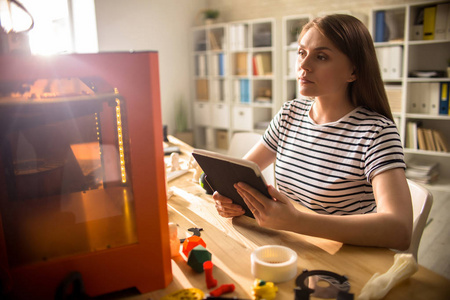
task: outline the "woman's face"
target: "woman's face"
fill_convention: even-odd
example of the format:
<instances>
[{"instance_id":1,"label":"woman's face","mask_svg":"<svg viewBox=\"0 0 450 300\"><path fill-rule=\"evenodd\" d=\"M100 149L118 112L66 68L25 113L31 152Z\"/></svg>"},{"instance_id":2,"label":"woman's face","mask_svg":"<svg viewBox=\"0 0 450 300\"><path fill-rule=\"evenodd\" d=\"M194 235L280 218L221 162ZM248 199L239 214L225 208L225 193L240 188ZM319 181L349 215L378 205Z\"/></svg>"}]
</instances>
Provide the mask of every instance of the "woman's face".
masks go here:
<instances>
[{"instance_id":1,"label":"woman's face","mask_svg":"<svg viewBox=\"0 0 450 300\"><path fill-rule=\"evenodd\" d=\"M299 45L297 64L296 68L297 72L297 79L299 84L300 94L311 97L331 97L342 96L346 97L346 92L348 83L357 79L353 73L353 66L347 56L343 53L327 38L321 34L318 30L313 27L307 31L301 39Z\"/></svg>"}]
</instances>

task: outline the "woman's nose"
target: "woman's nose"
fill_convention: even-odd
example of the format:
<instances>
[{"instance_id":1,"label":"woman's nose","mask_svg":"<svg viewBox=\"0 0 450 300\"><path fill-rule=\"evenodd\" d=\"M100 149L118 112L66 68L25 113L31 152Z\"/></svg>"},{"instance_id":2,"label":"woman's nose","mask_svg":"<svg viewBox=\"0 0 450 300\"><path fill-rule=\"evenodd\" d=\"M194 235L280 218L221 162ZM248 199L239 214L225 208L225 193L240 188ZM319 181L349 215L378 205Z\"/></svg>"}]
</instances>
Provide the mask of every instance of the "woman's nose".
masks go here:
<instances>
[{"instance_id":1,"label":"woman's nose","mask_svg":"<svg viewBox=\"0 0 450 300\"><path fill-rule=\"evenodd\" d=\"M299 54L297 61L297 70L299 71L303 69L303 70L310 71L311 69L309 58L309 56L304 57L302 58Z\"/></svg>"}]
</instances>

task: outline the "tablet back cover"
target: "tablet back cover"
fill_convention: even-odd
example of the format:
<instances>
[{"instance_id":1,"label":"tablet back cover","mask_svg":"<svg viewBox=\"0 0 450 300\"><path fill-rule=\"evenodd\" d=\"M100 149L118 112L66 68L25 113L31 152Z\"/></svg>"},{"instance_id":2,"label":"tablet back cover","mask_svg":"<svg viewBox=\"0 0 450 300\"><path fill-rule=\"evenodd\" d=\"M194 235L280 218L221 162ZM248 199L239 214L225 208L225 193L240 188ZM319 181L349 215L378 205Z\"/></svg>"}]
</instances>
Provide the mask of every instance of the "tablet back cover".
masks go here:
<instances>
[{"instance_id":1,"label":"tablet back cover","mask_svg":"<svg viewBox=\"0 0 450 300\"><path fill-rule=\"evenodd\" d=\"M244 209L247 216L254 217L244 201L234 188L234 184L240 182L244 182L257 189L268 198L271 198L267 190L267 186L257 165L251 161L229 157L212 152L196 149L192 154L206 175L206 179L213 190L217 191L222 195L232 199L234 203L241 205Z\"/></svg>"}]
</instances>

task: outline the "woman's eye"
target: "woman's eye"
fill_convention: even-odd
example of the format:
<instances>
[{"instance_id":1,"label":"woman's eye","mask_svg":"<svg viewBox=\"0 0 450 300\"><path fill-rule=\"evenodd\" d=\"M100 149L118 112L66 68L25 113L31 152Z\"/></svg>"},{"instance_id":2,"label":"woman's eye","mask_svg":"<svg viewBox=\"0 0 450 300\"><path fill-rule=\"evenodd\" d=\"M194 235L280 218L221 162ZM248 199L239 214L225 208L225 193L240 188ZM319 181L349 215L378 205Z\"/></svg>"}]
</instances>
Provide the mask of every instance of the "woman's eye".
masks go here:
<instances>
[{"instance_id":1,"label":"woman's eye","mask_svg":"<svg viewBox=\"0 0 450 300\"><path fill-rule=\"evenodd\" d=\"M298 55L302 57L306 56L305 55L305 51L303 50L298 50Z\"/></svg>"},{"instance_id":2,"label":"woman's eye","mask_svg":"<svg viewBox=\"0 0 450 300\"><path fill-rule=\"evenodd\" d=\"M318 59L323 61L327 59L328 58L324 55L318 55L317 57Z\"/></svg>"}]
</instances>

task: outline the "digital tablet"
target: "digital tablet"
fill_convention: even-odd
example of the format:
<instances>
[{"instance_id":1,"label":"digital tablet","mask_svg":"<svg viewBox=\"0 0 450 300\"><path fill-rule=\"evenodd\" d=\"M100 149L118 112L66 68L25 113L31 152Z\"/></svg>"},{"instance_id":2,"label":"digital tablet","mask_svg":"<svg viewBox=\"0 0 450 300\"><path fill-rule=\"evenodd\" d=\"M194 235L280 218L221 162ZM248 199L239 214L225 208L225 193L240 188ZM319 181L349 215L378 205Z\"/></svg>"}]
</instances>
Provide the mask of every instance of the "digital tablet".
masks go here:
<instances>
[{"instance_id":1,"label":"digital tablet","mask_svg":"<svg viewBox=\"0 0 450 300\"><path fill-rule=\"evenodd\" d=\"M258 190L267 197L272 198L268 192L266 182L257 164L251 161L232 157L227 155L200 149L194 149L192 154L203 171L206 175L206 181L214 191L218 191L220 194L229 198L235 203L241 205L245 211L245 216L254 217L252 213L234 187L234 184L240 182L244 182Z\"/></svg>"}]
</instances>

